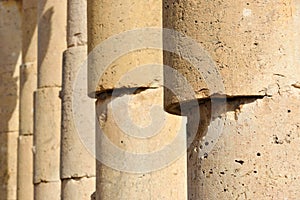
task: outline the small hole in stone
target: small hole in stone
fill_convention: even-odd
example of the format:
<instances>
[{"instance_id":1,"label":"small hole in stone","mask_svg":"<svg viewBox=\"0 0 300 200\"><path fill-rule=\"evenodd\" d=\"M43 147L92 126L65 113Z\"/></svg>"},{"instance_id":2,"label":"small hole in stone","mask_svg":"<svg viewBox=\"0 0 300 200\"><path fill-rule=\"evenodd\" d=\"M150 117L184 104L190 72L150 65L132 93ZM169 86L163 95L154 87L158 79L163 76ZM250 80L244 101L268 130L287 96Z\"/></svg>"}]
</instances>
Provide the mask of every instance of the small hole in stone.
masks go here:
<instances>
[{"instance_id":1,"label":"small hole in stone","mask_svg":"<svg viewBox=\"0 0 300 200\"><path fill-rule=\"evenodd\" d=\"M257 156L261 156L261 155L258 151Z\"/></svg>"},{"instance_id":2,"label":"small hole in stone","mask_svg":"<svg viewBox=\"0 0 300 200\"><path fill-rule=\"evenodd\" d=\"M122 143L123 145L123 141L119 141Z\"/></svg>"},{"instance_id":3,"label":"small hole in stone","mask_svg":"<svg viewBox=\"0 0 300 200\"><path fill-rule=\"evenodd\" d=\"M255 170L252 172L257 173L257 171Z\"/></svg>"},{"instance_id":4,"label":"small hole in stone","mask_svg":"<svg viewBox=\"0 0 300 200\"><path fill-rule=\"evenodd\" d=\"M195 19L195 23L198 23L197 19L196 21Z\"/></svg>"},{"instance_id":5,"label":"small hole in stone","mask_svg":"<svg viewBox=\"0 0 300 200\"><path fill-rule=\"evenodd\" d=\"M253 44L256 46L259 44L256 42Z\"/></svg>"},{"instance_id":6,"label":"small hole in stone","mask_svg":"<svg viewBox=\"0 0 300 200\"><path fill-rule=\"evenodd\" d=\"M290 110L286 111L289 113L292 111Z\"/></svg>"},{"instance_id":7,"label":"small hole in stone","mask_svg":"<svg viewBox=\"0 0 300 200\"><path fill-rule=\"evenodd\" d=\"M205 145L208 146L209 144L209 142L205 142Z\"/></svg>"}]
</instances>

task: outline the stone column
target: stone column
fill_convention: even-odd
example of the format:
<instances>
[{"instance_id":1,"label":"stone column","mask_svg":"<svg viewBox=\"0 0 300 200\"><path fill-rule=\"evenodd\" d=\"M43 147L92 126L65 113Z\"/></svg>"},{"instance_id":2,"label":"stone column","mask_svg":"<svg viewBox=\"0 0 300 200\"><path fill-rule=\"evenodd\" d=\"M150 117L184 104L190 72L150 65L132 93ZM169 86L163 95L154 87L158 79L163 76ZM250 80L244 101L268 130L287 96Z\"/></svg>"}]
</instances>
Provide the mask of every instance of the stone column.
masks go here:
<instances>
[{"instance_id":1,"label":"stone column","mask_svg":"<svg viewBox=\"0 0 300 200\"><path fill-rule=\"evenodd\" d=\"M163 112L162 103L162 46L161 21L162 17L161 0L145 1L108 1L90 0L88 4L88 26L89 72L88 77L89 95L96 98L97 121L96 126L97 131L96 140L97 172L96 199L102 200L111 199L187 199L186 182L185 132L180 128L185 127L184 120L179 117L173 117ZM155 32L143 29L147 27L157 27L159 31ZM159 50L151 48L156 39L159 43ZM133 43L141 48L133 50ZM120 53L126 48L127 52ZM104 56L100 54L110 52ZM174 146L169 147L168 144L173 144ZM165 153L160 155L161 151Z\"/></svg>"},{"instance_id":2,"label":"stone column","mask_svg":"<svg viewBox=\"0 0 300 200\"><path fill-rule=\"evenodd\" d=\"M17 182L17 141L19 129L19 97L18 99L19 91L19 67L21 63L21 47L22 43L21 36L22 38L21 21L21 6L20 1L10 0L12 1L0 1L0 77L0 120L0 166L0 200L12 199L13 200L17 198L16 194L17 188L16 186Z\"/></svg>"},{"instance_id":3,"label":"stone column","mask_svg":"<svg viewBox=\"0 0 300 200\"><path fill-rule=\"evenodd\" d=\"M178 92L177 96L165 90L165 107L169 112L180 114L178 104L184 100L186 104L194 98L201 104L189 112L188 127L189 131L198 130L188 154L188 171L189 199L295 199L299 194L299 172L296 170L300 164L298 160L299 154L295 149L300 143L298 136L300 132L299 123L294 119L299 118L299 87L300 74L299 59L299 2L267 1L262 2L252 1L234 1L230 2L202 1L193 1L185 0L173 3L169 1L164 3L164 27L171 28L194 39L193 43L198 43L201 48L191 43L184 43L185 40L175 40L175 45L181 54L175 55L165 54L165 62L184 75L193 91L195 96L189 96L183 90ZM182 84L179 79L172 78L164 80L178 88ZM200 109L200 120L195 120L196 109ZM222 106L222 101L226 95L228 101Z\"/></svg>"},{"instance_id":4,"label":"stone column","mask_svg":"<svg viewBox=\"0 0 300 200\"><path fill-rule=\"evenodd\" d=\"M19 200L33 200L34 187L33 186L33 154L32 150L33 144L33 126L34 102L33 98L37 85L37 0L24 0L22 4L22 64L20 70L20 107L19 126L20 128L18 144L18 165L17 196Z\"/></svg>"},{"instance_id":5,"label":"stone column","mask_svg":"<svg viewBox=\"0 0 300 200\"><path fill-rule=\"evenodd\" d=\"M63 73L62 92L62 126L61 149L61 169L62 191L62 199L68 200L70 199L74 200L89 199L96 189L95 184L96 186L96 161L93 155L89 152L87 148L81 140L80 136L74 122L73 114L73 102L74 82L80 72L88 70L80 68L86 67L85 62L87 58L87 21L86 0L68 0L67 41L68 48L64 53Z\"/></svg>"},{"instance_id":6,"label":"stone column","mask_svg":"<svg viewBox=\"0 0 300 200\"><path fill-rule=\"evenodd\" d=\"M61 195L60 166L60 148L61 112L61 103L59 95L61 89L62 59L63 52L66 48L66 24L67 2L64 0L55 0L51 1L43 0L38 2L38 51L38 88L35 94L34 145L35 146L34 153L34 170L35 198L39 200L44 199L60 199Z\"/></svg>"}]
</instances>

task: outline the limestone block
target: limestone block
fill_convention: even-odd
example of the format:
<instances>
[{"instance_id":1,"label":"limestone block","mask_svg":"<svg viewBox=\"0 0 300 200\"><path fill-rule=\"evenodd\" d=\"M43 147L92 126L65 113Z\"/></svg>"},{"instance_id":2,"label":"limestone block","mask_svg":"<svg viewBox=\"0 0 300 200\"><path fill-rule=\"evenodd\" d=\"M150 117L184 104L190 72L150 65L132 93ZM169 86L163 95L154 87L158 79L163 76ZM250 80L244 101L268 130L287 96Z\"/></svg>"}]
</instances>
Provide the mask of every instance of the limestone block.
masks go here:
<instances>
[{"instance_id":1,"label":"limestone block","mask_svg":"<svg viewBox=\"0 0 300 200\"><path fill-rule=\"evenodd\" d=\"M158 89L147 89L134 94L125 94L121 96L103 100L99 99L96 104L98 122L96 139L97 165L97 180L96 199L181 199L187 199L186 182L187 178L186 165L186 139L185 124L184 120L180 117L168 114L162 110L162 94L163 88Z\"/></svg>"},{"instance_id":2,"label":"limestone block","mask_svg":"<svg viewBox=\"0 0 300 200\"><path fill-rule=\"evenodd\" d=\"M82 62L86 59L87 47L72 47L64 52L63 78L62 99L62 124L61 135L62 133L61 142L61 178L63 179L75 177L95 176L95 165L96 165L94 156L90 153L84 143L82 142L77 129L74 124L72 102L73 102L73 98L72 94L74 81L79 70L82 66Z\"/></svg>"},{"instance_id":3,"label":"limestone block","mask_svg":"<svg viewBox=\"0 0 300 200\"><path fill-rule=\"evenodd\" d=\"M66 179L62 181L62 200L90 200L91 196L94 192L96 187L95 188L96 178L94 177L90 178L70 179Z\"/></svg>"},{"instance_id":4,"label":"limestone block","mask_svg":"<svg viewBox=\"0 0 300 200\"><path fill-rule=\"evenodd\" d=\"M61 189L61 182L59 181L57 182L52 182L40 183L35 185L34 194L34 199L37 200L59 200L61 199L61 195L60 191Z\"/></svg>"},{"instance_id":5,"label":"limestone block","mask_svg":"<svg viewBox=\"0 0 300 200\"><path fill-rule=\"evenodd\" d=\"M164 58L165 64L171 66L186 77L195 94L196 99L206 98L213 94L225 94L230 97L235 96L262 96L268 94L268 89L277 83L278 79L283 79L288 86L300 79L300 71L298 58L299 50L299 26L299 20L300 6L299 2L294 1L290 3L283 1L257 1L253 0L247 1L195 1L186 0L177 2L165 1L163 6L164 20L164 28L168 28L173 29L193 39L195 41L188 43L185 38L175 38L174 44L177 50L177 55L165 52ZM187 95L187 91L179 87L183 85L180 79L175 75L164 80L174 88L179 88L179 95L177 97L168 90L165 91L166 109L171 109L172 105L184 100L190 100ZM224 90L215 83L223 82Z\"/></svg>"},{"instance_id":6,"label":"limestone block","mask_svg":"<svg viewBox=\"0 0 300 200\"><path fill-rule=\"evenodd\" d=\"M43 89L38 89L35 93L35 108L34 147L34 183L38 183L46 181L56 181L60 180L59 172L60 168L60 136L61 124L60 126L61 118L61 103L59 97L60 88L45 88Z\"/></svg>"},{"instance_id":7,"label":"limestone block","mask_svg":"<svg viewBox=\"0 0 300 200\"><path fill-rule=\"evenodd\" d=\"M67 19L68 17L67 25L68 23L67 34L67 41L68 47L86 45L87 43L87 10L86 12L87 6L87 0L76 0L72 1L68 1L68 12Z\"/></svg>"},{"instance_id":8,"label":"limestone block","mask_svg":"<svg viewBox=\"0 0 300 200\"><path fill-rule=\"evenodd\" d=\"M43 0L38 2L38 14L39 18L38 25L39 26L38 33L38 87L40 88L44 87L59 86L61 85L62 61L62 55L67 46L66 41L66 30L67 0Z\"/></svg>"},{"instance_id":9,"label":"limestone block","mask_svg":"<svg viewBox=\"0 0 300 200\"><path fill-rule=\"evenodd\" d=\"M20 133L21 135L28 134L33 134L33 126L34 104L34 94L33 94L36 88L37 84L37 78L36 76L37 72L36 63L29 63L21 65L20 70L20 105L19 109L20 109L19 113L20 117L19 121Z\"/></svg>"},{"instance_id":10,"label":"limestone block","mask_svg":"<svg viewBox=\"0 0 300 200\"><path fill-rule=\"evenodd\" d=\"M241 104L237 107L235 105L236 102L230 102L228 112L221 116L225 118L225 125L221 136L211 152L210 151L205 159L199 159L198 155L201 150L199 147L200 140L195 140L195 146L190 149L188 162L189 164L189 199L297 199L299 196L300 175L299 170L300 164L299 160L300 128L299 120L300 90L290 87L289 90L282 90L277 94L272 97L266 97ZM201 129L198 134L205 135L205 129Z\"/></svg>"},{"instance_id":11,"label":"limestone block","mask_svg":"<svg viewBox=\"0 0 300 200\"><path fill-rule=\"evenodd\" d=\"M37 20L38 16L37 9L38 1L36 0L26 0L22 1L22 11L23 9L22 16L22 57L23 63L33 62L37 62Z\"/></svg>"},{"instance_id":12,"label":"limestone block","mask_svg":"<svg viewBox=\"0 0 300 200\"><path fill-rule=\"evenodd\" d=\"M9 132L7 133L1 133L0 136L0 155L1 153L0 160L0 198L1 200L12 199L16 199L17 183L17 142L18 132Z\"/></svg>"},{"instance_id":13,"label":"limestone block","mask_svg":"<svg viewBox=\"0 0 300 200\"><path fill-rule=\"evenodd\" d=\"M19 136L18 143L18 165L17 186L17 199L22 200L32 200L33 198L33 190L34 192L33 183L33 154L32 150L33 142L33 138L32 134L27 136Z\"/></svg>"},{"instance_id":14,"label":"limestone block","mask_svg":"<svg viewBox=\"0 0 300 200\"><path fill-rule=\"evenodd\" d=\"M124 33L131 30L138 30L147 27L162 27L162 15L161 0L143 1L138 0L130 1L123 1L119 0L115 1L103 1L93 0L88 2L88 34L89 62L88 73L89 95L95 98L95 94L109 91L115 88L155 87L162 86L162 66L157 67L151 66L140 68L143 65L162 64L162 50L151 49L152 40L156 40L160 44L158 48L162 48L162 34L157 32L149 37L149 32L133 32L133 35ZM139 47L134 47L133 42L138 44ZM132 73L126 77L125 74Z\"/></svg>"}]
</instances>

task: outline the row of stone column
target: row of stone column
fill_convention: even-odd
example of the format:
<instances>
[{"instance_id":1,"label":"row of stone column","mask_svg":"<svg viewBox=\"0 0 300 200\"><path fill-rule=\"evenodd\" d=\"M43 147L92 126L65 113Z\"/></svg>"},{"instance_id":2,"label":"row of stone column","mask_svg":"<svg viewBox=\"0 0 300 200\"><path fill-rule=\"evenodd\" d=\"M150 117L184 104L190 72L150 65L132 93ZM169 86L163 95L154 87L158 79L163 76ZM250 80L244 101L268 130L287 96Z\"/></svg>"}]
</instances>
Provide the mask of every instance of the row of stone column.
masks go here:
<instances>
[{"instance_id":1,"label":"row of stone column","mask_svg":"<svg viewBox=\"0 0 300 200\"><path fill-rule=\"evenodd\" d=\"M96 98L96 166L96 199L236 199L297 198L299 181L298 165L299 125L299 70L298 47L299 3L243 1L238 2L168 1L102 1L92 0L87 2L88 12L88 32L89 96ZM38 62L38 88L35 95L35 165L34 178L36 199L87 199L94 190L94 160L85 141L80 140L73 121L72 92L77 73L86 58L86 36L84 10L85 0L69 1L67 45L65 39L66 1L39 1ZM163 27L175 30L183 34L165 35L169 31L155 32L142 30L146 27ZM164 62L177 72L173 74L166 67L163 81L163 52L157 47L174 49L174 52L164 52ZM194 140L187 153L175 151L185 147L189 140ZM188 116L186 126L184 117L177 117L163 112L163 105L169 113ZM66 48L62 73L62 53ZM61 74L63 74L63 86L61 94ZM165 89L163 102L163 86L169 86ZM184 78L188 85L183 88Z\"/></svg>"},{"instance_id":2,"label":"row of stone column","mask_svg":"<svg viewBox=\"0 0 300 200\"><path fill-rule=\"evenodd\" d=\"M88 199L95 190L95 159L89 155L81 143L73 123L72 106L72 84L80 65L86 58L86 1L45 1L25 0L23 4L23 57L20 76L21 80L20 105L20 131L18 152L18 199Z\"/></svg>"}]
</instances>

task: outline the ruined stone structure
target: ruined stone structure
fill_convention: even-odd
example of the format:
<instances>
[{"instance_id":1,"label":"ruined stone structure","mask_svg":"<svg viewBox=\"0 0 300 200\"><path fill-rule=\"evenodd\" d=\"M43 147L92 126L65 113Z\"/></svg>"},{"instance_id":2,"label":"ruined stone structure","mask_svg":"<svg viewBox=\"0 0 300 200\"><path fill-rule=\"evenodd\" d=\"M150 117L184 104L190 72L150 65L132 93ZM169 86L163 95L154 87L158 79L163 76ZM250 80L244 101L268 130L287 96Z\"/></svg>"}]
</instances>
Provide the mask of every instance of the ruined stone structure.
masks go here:
<instances>
[{"instance_id":1,"label":"ruined stone structure","mask_svg":"<svg viewBox=\"0 0 300 200\"><path fill-rule=\"evenodd\" d=\"M0 200L68 200L169 199L187 200L210 199L298 199L300 195L299 151L300 139L300 39L300 1L292 1L202 1L183 0L177 1L143 0L0 0Z\"/></svg>"}]
</instances>

